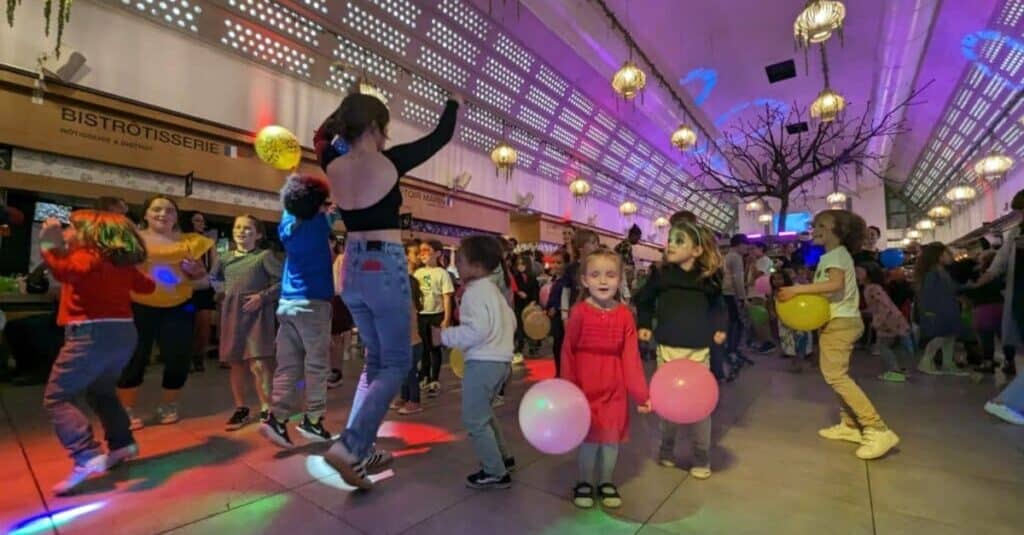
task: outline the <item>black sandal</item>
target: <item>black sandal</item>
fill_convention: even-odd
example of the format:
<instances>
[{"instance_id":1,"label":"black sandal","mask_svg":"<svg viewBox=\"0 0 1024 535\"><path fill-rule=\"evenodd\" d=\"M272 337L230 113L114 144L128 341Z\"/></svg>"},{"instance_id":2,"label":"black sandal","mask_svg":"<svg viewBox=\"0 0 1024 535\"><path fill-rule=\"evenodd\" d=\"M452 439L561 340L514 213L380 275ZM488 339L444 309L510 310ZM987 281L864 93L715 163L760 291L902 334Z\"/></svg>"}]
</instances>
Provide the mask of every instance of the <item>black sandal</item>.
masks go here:
<instances>
[{"instance_id":1,"label":"black sandal","mask_svg":"<svg viewBox=\"0 0 1024 535\"><path fill-rule=\"evenodd\" d=\"M619 508L622 504L621 497L615 485L610 483L602 483L598 488L601 498L601 502L604 507L611 508Z\"/></svg>"},{"instance_id":2,"label":"black sandal","mask_svg":"<svg viewBox=\"0 0 1024 535\"><path fill-rule=\"evenodd\" d=\"M584 482L580 482L573 488L573 504L580 508L592 508L594 504L594 488L589 484Z\"/></svg>"}]
</instances>

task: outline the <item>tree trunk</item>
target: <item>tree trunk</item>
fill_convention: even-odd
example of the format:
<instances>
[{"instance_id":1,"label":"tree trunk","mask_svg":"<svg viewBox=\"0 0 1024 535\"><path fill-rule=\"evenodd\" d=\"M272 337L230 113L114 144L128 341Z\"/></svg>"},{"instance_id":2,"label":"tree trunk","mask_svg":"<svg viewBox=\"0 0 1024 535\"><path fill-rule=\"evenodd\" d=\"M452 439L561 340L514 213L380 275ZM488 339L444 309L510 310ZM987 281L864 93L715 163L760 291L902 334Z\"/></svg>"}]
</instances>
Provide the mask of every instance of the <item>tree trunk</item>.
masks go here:
<instances>
[{"instance_id":1,"label":"tree trunk","mask_svg":"<svg viewBox=\"0 0 1024 535\"><path fill-rule=\"evenodd\" d=\"M778 215L777 234L781 234L785 229L785 221L788 213L789 197L790 192L784 192L780 197L780 202Z\"/></svg>"}]
</instances>

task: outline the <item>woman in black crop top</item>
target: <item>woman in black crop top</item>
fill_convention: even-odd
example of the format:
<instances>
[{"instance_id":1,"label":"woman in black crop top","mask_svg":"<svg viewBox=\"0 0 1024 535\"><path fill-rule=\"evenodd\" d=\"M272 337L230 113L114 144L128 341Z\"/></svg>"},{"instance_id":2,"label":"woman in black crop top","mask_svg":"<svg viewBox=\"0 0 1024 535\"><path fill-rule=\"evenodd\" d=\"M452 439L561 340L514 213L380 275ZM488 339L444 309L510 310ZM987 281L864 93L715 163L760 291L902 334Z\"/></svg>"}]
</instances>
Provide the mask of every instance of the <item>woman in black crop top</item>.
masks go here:
<instances>
[{"instance_id":1,"label":"woman in black crop top","mask_svg":"<svg viewBox=\"0 0 1024 535\"><path fill-rule=\"evenodd\" d=\"M459 99L449 100L434 131L419 140L384 150L390 116L387 107L379 100L369 95L353 94L345 98L337 110L324 122L314 137L318 158L331 186L333 202L338 206L347 231L341 296L352 315L366 349L366 364L356 392L347 427L325 456L325 460L351 485L365 489L373 487L366 470L378 470L391 461L390 453L373 451L373 444L383 418L412 366L410 292L406 260L401 239L399 211L402 201L399 178L430 158L450 141L454 133Z\"/></svg>"}]
</instances>

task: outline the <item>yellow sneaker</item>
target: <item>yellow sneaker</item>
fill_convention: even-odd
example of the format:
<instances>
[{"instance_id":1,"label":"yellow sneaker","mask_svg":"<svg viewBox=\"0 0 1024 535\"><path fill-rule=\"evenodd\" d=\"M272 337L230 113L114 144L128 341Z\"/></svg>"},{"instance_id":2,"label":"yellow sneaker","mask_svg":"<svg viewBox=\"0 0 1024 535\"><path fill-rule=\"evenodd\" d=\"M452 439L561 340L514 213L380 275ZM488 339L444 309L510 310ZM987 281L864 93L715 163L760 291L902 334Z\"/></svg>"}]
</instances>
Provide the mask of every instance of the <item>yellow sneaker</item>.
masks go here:
<instances>
[{"instance_id":1,"label":"yellow sneaker","mask_svg":"<svg viewBox=\"0 0 1024 535\"><path fill-rule=\"evenodd\" d=\"M857 429L840 423L830 427L821 429L817 432L821 437L832 440L840 440L861 444L863 439L861 431Z\"/></svg>"},{"instance_id":2,"label":"yellow sneaker","mask_svg":"<svg viewBox=\"0 0 1024 535\"><path fill-rule=\"evenodd\" d=\"M862 444L856 451L856 456L863 460L870 460L880 458L884 456L893 448L899 444L900 438L892 431L888 429L882 430L868 428L863 431L863 439Z\"/></svg>"}]
</instances>

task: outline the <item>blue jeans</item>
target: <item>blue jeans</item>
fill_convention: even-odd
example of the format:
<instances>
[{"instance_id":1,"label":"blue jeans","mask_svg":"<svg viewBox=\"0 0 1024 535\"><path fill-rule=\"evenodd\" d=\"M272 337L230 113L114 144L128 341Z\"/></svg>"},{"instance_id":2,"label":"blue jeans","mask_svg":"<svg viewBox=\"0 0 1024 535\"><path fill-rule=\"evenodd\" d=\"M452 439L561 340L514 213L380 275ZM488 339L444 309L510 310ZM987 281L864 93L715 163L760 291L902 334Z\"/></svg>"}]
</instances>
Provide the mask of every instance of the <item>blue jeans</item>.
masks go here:
<instances>
[{"instance_id":1,"label":"blue jeans","mask_svg":"<svg viewBox=\"0 0 1024 535\"><path fill-rule=\"evenodd\" d=\"M125 447L135 442L129 427L129 419L116 394L116 386L122 370L135 350L137 335L135 325L130 321L97 322L70 325L65 328L65 342L53 367L44 394L44 404L61 443L69 452L76 463L81 465L103 452L100 445L95 439L88 416L84 413L81 401L83 394L87 404L93 409L103 426L108 447L111 451Z\"/></svg>"},{"instance_id":2,"label":"blue jeans","mask_svg":"<svg viewBox=\"0 0 1024 535\"><path fill-rule=\"evenodd\" d=\"M348 240L345 252L341 296L352 315L366 350L365 366L356 391L347 427L340 439L345 448L358 459L364 459L371 451L380 425L392 401L398 393L413 364L410 330L411 314L411 293L404 249L400 243Z\"/></svg>"},{"instance_id":3,"label":"blue jeans","mask_svg":"<svg viewBox=\"0 0 1024 535\"><path fill-rule=\"evenodd\" d=\"M743 324L738 301L735 295L724 295L723 297L727 307L728 319L728 323L726 343L726 361L733 367L736 363L732 361L733 355L737 354L743 332Z\"/></svg>"},{"instance_id":4,"label":"blue jeans","mask_svg":"<svg viewBox=\"0 0 1024 535\"><path fill-rule=\"evenodd\" d=\"M484 471L490 475L502 477L507 473L503 460L509 456L503 434L494 414L492 402L510 375L511 369L509 363L488 361L468 360L465 364L462 397L462 422L467 431L477 457Z\"/></svg>"}]
</instances>

